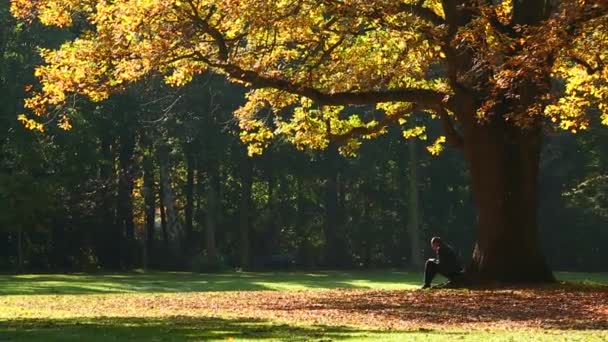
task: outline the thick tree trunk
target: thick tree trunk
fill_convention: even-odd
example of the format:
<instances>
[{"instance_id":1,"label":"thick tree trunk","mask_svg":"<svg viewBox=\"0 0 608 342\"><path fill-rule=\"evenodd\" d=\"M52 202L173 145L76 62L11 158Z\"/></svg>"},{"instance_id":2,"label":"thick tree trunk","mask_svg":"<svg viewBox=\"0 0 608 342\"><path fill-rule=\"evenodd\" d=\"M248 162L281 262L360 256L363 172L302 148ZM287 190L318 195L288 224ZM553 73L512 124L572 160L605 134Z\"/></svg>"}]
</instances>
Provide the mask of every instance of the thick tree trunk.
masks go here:
<instances>
[{"instance_id":1,"label":"thick tree trunk","mask_svg":"<svg viewBox=\"0 0 608 342\"><path fill-rule=\"evenodd\" d=\"M538 169L541 146L541 128L525 130L513 127L503 122L499 121L494 123L475 125L473 129L465 130L465 153L470 165L473 191L478 213L479 237L473 253L473 259L467 273L474 282L527 283L549 282L554 281L553 275L546 263L541 249L538 235L537 212Z\"/></svg>"},{"instance_id":2,"label":"thick tree trunk","mask_svg":"<svg viewBox=\"0 0 608 342\"><path fill-rule=\"evenodd\" d=\"M411 139L408 141L409 163L409 191L408 212L409 210L407 229L410 242L410 266L418 270L424 264L421 256L420 235L420 211L418 185L418 157L417 144L415 139Z\"/></svg>"}]
</instances>

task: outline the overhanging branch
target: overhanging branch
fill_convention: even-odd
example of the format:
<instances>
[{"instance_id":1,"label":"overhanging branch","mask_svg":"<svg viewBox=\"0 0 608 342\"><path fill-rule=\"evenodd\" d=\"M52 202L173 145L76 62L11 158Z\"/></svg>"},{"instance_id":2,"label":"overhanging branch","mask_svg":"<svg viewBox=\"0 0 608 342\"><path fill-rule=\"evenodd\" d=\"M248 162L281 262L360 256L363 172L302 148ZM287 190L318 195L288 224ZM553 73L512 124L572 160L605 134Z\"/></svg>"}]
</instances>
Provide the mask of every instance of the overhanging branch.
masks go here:
<instances>
[{"instance_id":1,"label":"overhanging branch","mask_svg":"<svg viewBox=\"0 0 608 342\"><path fill-rule=\"evenodd\" d=\"M426 107L437 106L445 106L444 100L447 94L433 90L414 88L405 88L381 90L358 91L352 92L337 92L331 93L323 92L313 87L296 84L284 79L267 77L250 70L246 70L234 65L211 63L207 61L211 66L224 71L232 78L249 83L258 88L272 88L285 91L294 94L304 96L322 105L357 105L372 104L388 102L412 102Z\"/></svg>"}]
</instances>

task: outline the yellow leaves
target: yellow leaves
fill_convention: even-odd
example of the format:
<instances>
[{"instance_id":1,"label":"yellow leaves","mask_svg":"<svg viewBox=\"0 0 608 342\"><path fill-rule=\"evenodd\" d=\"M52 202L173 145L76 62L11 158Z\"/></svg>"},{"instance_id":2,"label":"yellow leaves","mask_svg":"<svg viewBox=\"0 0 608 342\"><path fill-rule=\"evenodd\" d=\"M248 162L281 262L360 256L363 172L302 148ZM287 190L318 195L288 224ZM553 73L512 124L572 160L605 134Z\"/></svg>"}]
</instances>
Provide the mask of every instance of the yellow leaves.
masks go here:
<instances>
[{"instance_id":1,"label":"yellow leaves","mask_svg":"<svg viewBox=\"0 0 608 342\"><path fill-rule=\"evenodd\" d=\"M417 127L410 128L403 131L403 137L407 139L411 138L416 137L420 138L422 140L426 140L427 139L426 132L426 127L424 126L415 126Z\"/></svg>"},{"instance_id":2,"label":"yellow leaves","mask_svg":"<svg viewBox=\"0 0 608 342\"><path fill-rule=\"evenodd\" d=\"M429 152L433 155L438 155L443 151L445 142L446 142L446 137L444 136L439 136L432 145L426 147Z\"/></svg>"},{"instance_id":3,"label":"yellow leaves","mask_svg":"<svg viewBox=\"0 0 608 342\"><path fill-rule=\"evenodd\" d=\"M58 127L66 131L70 130L72 127L71 123L67 115L61 115L58 122Z\"/></svg>"},{"instance_id":4,"label":"yellow leaves","mask_svg":"<svg viewBox=\"0 0 608 342\"><path fill-rule=\"evenodd\" d=\"M32 119L26 118L28 117L24 114L19 114L17 120L19 121L28 129L41 132L44 132L44 125Z\"/></svg>"}]
</instances>

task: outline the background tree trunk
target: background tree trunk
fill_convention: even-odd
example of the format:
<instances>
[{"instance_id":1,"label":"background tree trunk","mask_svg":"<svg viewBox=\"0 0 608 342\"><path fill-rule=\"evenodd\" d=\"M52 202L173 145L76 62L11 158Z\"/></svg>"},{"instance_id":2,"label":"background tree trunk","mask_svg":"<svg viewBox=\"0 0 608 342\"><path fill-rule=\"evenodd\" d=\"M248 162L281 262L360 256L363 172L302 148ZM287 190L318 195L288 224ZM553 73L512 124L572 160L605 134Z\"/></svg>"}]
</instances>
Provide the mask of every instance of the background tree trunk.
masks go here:
<instances>
[{"instance_id":1,"label":"background tree trunk","mask_svg":"<svg viewBox=\"0 0 608 342\"><path fill-rule=\"evenodd\" d=\"M148 268L150 264L150 257L153 250L154 244L155 216L155 199L154 168L153 161L149 156L147 152L144 153L142 164L143 164L143 186L142 190L144 198L145 231L144 252L145 250L143 263L144 265L144 270Z\"/></svg>"},{"instance_id":2,"label":"background tree trunk","mask_svg":"<svg viewBox=\"0 0 608 342\"><path fill-rule=\"evenodd\" d=\"M165 209L167 233L170 248L176 258L180 258L183 253L182 247L183 237L183 230L181 224L180 224L175 202L171 180L169 152L169 147L163 144L159 148L159 157L160 179L163 197L163 202Z\"/></svg>"},{"instance_id":3,"label":"background tree trunk","mask_svg":"<svg viewBox=\"0 0 608 342\"><path fill-rule=\"evenodd\" d=\"M239 210L240 242L240 261L242 269L246 269L250 267L250 240L249 236L250 224L249 226L250 218L251 199L252 191L252 172L253 174L252 165L252 161L245 155L241 163L241 200Z\"/></svg>"},{"instance_id":4,"label":"background tree trunk","mask_svg":"<svg viewBox=\"0 0 608 342\"><path fill-rule=\"evenodd\" d=\"M121 250L122 268L131 268L133 265L135 247L132 194L134 186L134 158L135 139L131 130L126 129L121 132L120 139L118 187L117 204L117 224L121 237L124 233L124 239L121 239Z\"/></svg>"},{"instance_id":5,"label":"background tree trunk","mask_svg":"<svg viewBox=\"0 0 608 342\"><path fill-rule=\"evenodd\" d=\"M208 259L212 262L217 260L216 235L219 206L219 188L220 184L219 169L219 163L215 160L210 163L208 171L207 203L206 227L205 232L205 245Z\"/></svg>"},{"instance_id":6,"label":"background tree trunk","mask_svg":"<svg viewBox=\"0 0 608 342\"><path fill-rule=\"evenodd\" d=\"M420 236L420 210L418 184L418 155L416 139L411 139L408 141L409 163L409 182L408 221L407 228L410 244L410 266L415 269L421 269L423 262L421 255Z\"/></svg>"},{"instance_id":7,"label":"background tree trunk","mask_svg":"<svg viewBox=\"0 0 608 342\"><path fill-rule=\"evenodd\" d=\"M194 185L195 163L195 157L191 143L187 143L184 147L184 151L186 159L187 177L187 182L185 192L186 199L185 212L185 245L190 253L192 247L191 243L193 236L193 222L194 200Z\"/></svg>"}]
</instances>

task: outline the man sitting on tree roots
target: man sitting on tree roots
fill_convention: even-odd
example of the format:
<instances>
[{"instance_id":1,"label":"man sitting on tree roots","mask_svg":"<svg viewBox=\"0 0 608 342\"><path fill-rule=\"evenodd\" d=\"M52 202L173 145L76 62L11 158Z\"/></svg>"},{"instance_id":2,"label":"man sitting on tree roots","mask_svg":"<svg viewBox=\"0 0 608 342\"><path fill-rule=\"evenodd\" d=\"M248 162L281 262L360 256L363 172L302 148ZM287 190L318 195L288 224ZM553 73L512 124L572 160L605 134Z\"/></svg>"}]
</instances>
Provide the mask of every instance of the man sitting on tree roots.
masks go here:
<instances>
[{"instance_id":1,"label":"man sitting on tree roots","mask_svg":"<svg viewBox=\"0 0 608 342\"><path fill-rule=\"evenodd\" d=\"M447 244L442 242L440 237L433 237L431 240L431 247L436 253L436 258L428 259L425 265L424 283L421 288L423 289L430 288L433 279L437 273L442 275L448 279L448 282L440 287L451 287L457 285L454 283L459 280L463 273L463 269L454 250Z\"/></svg>"}]
</instances>

